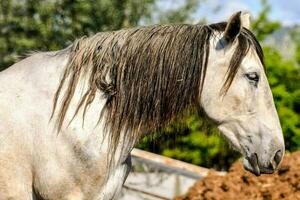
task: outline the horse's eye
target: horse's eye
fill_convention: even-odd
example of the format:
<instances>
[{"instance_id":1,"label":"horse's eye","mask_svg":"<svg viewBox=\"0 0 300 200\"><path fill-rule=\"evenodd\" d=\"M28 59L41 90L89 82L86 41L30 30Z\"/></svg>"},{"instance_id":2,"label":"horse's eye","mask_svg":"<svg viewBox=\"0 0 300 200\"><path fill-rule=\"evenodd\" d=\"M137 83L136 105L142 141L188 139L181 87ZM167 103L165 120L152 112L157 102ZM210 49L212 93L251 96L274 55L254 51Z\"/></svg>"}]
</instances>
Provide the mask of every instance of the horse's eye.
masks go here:
<instances>
[{"instance_id":1,"label":"horse's eye","mask_svg":"<svg viewBox=\"0 0 300 200\"><path fill-rule=\"evenodd\" d=\"M246 78L250 81L254 83L255 83L256 86L259 80L259 77L257 73L255 72L251 72L253 73L249 73L245 74Z\"/></svg>"}]
</instances>

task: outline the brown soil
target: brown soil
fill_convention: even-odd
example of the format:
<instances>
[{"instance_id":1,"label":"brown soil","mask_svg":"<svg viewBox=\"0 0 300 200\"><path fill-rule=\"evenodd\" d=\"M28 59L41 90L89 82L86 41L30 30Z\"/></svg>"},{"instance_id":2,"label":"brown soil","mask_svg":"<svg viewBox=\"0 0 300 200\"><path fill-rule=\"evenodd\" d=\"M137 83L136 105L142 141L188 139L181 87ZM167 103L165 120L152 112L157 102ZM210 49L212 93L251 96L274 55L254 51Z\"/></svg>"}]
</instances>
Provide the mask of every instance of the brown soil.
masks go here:
<instances>
[{"instance_id":1,"label":"brown soil","mask_svg":"<svg viewBox=\"0 0 300 200\"><path fill-rule=\"evenodd\" d=\"M206 177L195 184L184 197L175 198L178 200L248 200L280 200L284 199L289 200L300 200L300 152L296 152L292 154L286 155L277 173L270 175L262 175L257 177L244 170L240 161L233 164L228 173L224 176L219 176L213 171Z\"/></svg>"}]
</instances>

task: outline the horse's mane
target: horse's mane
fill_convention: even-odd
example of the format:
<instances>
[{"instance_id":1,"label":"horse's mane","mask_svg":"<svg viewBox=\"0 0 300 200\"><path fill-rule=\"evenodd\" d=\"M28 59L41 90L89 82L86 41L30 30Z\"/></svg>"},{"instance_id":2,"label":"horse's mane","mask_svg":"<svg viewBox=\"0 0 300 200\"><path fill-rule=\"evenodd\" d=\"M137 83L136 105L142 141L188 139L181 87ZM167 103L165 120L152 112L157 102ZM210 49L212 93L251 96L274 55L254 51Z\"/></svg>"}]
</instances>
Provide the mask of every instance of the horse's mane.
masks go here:
<instances>
[{"instance_id":1,"label":"horse's mane","mask_svg":"<svg viewBox=\"0 0 300 200\"><path fill-rule=\"evenodd\" d=\"M89 79L88 89L82 96L74 116L83 108L84 115L88 106L93 102L97 90L101 91L107 100L99 119L103 118L111 134L111 143L115 149L119 141L121 131L129 138L139 138L143 133L151 131L166 124L174 117L186 109L197 107L197 103L201 94L206 71L210 47L210 40L214 34L225 30L226 22L209 25L160 25L136 28L112 32L103 32L90 37L85 37L75 41L69 51L69 60L55 96L54 102L53 113L58 109L57 125L59 131L63 124L65 116L81 76L85 74ZM231 59L227 77L224 87L227 91L240 65L250 46L254 48L263 64L263 55L260 45L250 31L243 28L238 37L238 45ZM63 95L62 104L58 105L59 96ZM62 94L63 86L67 90Z\"/></svg>"}]
</instances>

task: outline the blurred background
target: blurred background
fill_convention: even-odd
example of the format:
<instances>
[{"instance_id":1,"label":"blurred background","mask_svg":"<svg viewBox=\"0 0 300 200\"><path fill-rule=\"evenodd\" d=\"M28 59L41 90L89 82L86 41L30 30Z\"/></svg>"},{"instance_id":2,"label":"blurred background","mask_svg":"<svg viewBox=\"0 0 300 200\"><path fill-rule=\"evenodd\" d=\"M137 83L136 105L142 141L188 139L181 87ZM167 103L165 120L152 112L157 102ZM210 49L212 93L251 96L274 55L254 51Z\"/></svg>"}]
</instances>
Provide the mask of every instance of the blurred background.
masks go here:
<instances>
[{"instance_id":1,"label":"blurred background","mask_svg":"<svg viewBox=\"0 0 300 200\"><path fill-rule=\"evenodd\" d=\"M300 149L300 14L300 1L296 1L256 0L170 0L90 0L86 1L80 0L0 0L0 69L3 70L32 51L46 51L57 50L67 47L77 38L86 35L92 35L100 31L108 31L144 25L172 23L212 23L227 20L233 12L241 10L250 12L252 16L252 30L262 45L264 50L268 76L281 122L285 139L287 151L295 151ZM138 148L191 163L220 170L226 170L232 162L239 158L239 154L232 151L226 143L219 135L218 131L208 125L203 128L203 122L194 114L176 120L166 128L143 139Z\"/></svg>"}]
</instances>

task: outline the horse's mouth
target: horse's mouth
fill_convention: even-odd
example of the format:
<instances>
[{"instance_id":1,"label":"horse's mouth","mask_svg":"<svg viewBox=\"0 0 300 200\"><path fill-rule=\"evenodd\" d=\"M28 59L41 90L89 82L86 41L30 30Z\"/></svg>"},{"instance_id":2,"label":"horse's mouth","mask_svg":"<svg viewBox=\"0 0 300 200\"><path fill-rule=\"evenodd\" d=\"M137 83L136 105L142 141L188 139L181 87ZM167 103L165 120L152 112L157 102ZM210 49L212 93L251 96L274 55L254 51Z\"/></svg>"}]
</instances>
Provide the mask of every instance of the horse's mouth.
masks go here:
<instances>
[{"instance_id":1,"label":"horse's mouth","mask_svg":"<svg viewBox=\"0 0 300 200\"><path fill-rule=\"evenodd\" d=\"M251 154L250 156L245 158L244 167L247 171L249 171L257 176L260 176L261 174L261 173L258 163L258 157L256 153Z\"/></svg>"}]
</instances>

